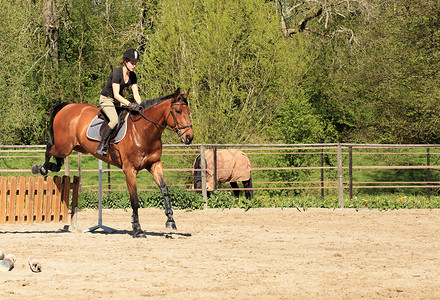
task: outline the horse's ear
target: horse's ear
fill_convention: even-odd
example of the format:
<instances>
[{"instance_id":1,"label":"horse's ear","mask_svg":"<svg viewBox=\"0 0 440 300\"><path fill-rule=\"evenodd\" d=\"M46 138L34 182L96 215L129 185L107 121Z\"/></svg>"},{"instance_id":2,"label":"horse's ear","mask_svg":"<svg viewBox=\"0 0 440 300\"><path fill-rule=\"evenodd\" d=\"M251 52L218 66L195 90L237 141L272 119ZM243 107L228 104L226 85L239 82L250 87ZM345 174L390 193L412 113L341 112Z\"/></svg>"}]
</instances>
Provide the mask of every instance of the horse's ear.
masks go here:
<instances>
[{"instance_id":1,"label":"horse's ear","mask_svg":"<svg viewBox=\"0 0 440 300\"><path fill-rule=\"evenodd\" d=\"M181 92L180 93L180 88L181 87L177 88L174 94L174 98L176 98L180 96Z\"/></svg>"},{"instance_id":2,"label":"horse's ear","mask_svg":"<svg viewBox=\"0 0 440 300\"><path fill-rule=\"evenodd\" d=\"M190 91L190 87L185 95L186 99L188 96Z\"/></svg>"}]
</instances>

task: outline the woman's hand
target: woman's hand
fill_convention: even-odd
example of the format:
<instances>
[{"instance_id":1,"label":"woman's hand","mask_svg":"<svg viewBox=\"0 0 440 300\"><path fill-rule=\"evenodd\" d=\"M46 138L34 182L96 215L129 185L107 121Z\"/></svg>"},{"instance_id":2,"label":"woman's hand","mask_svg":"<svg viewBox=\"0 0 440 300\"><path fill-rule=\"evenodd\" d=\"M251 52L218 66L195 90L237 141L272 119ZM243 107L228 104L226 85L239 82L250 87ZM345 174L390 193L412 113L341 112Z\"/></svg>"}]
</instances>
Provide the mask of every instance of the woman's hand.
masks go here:
<instances>
[{"instance_id":1,"label":"woman's hand","mask_svg":"<svg viewBox=\"0 0 440 300\"><path fill-rule=\"evenodd\" d=\"M133 111L140 112L142 108L141 107L140 105L133 103L129 103L127 106L130 111Z\"/></svg>"}]
</instances>

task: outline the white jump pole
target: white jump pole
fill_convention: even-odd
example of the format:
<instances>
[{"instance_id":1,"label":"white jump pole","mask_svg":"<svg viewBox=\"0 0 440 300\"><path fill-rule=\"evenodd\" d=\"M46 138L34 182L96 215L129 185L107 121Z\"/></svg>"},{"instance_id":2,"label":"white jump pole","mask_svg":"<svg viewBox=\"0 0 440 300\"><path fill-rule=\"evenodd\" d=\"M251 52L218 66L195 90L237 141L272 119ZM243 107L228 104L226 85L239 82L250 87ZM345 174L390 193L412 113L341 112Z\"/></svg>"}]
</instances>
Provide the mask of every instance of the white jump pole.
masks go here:
<instances>
[{"instance_id":1,"label":"white jump pole","mask_svg":"<svg viewBox=\"0 0 440 300\"><path fill-rule=\"evenodd\" d=\"M106 232L109 233L116 232L117 230L110 228L106 226L102 225L102 202L103 194L102 181L103 173L102 160L99 160L99 193L98 214L98 225L91 227L82 231L85 233L86 232L92 232L98 229L102 229Z\"/></svg>"}]
</instances>

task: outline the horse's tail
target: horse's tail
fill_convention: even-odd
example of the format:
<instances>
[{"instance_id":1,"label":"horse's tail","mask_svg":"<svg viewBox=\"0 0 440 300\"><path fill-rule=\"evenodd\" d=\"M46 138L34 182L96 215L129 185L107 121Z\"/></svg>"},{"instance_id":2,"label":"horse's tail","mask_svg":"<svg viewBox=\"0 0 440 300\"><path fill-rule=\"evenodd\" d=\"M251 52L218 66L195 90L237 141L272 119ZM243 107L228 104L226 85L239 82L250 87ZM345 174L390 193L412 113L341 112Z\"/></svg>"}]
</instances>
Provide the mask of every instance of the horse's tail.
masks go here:
<instances>
[{"instance_id":1,"label":"horse's tail","mask_svg":"<svg viewBox=\"0 0 440 300\"><path fill-rule=\"evenodd\" d=\"M67 105L69 104L68 102L64 102L55 106L53 109L50 120L49 130L50 136L49 134L49 139L48 143L54 144L55 143L54 139L54 135L53 122L56 115L59 111Z\"/></svg>"},{"instance_id":2,"label":"horse's tail","mask_svg":"<svg viewBox=\"0 0 440 300\"><path fill-rule=\"evenodd\" d=\"M252 198L254 197L252 188L253 188L252 178L251 173L248 181L248 188L252 189L250 190L249 191L250 199L254 199Z\"/></svg>"},{"instance_id":3,"label":"horse's tail","mask_svg":"<svg viewBox=\"0 0 440 300\"><path fill-rule=\"evenodd\" d=\"M201 189L202 187L202 182L201 166L201 157L202 156L198 155L195 161L193 169L194 169L194 189Z\"/></svg>"}]
</instances>

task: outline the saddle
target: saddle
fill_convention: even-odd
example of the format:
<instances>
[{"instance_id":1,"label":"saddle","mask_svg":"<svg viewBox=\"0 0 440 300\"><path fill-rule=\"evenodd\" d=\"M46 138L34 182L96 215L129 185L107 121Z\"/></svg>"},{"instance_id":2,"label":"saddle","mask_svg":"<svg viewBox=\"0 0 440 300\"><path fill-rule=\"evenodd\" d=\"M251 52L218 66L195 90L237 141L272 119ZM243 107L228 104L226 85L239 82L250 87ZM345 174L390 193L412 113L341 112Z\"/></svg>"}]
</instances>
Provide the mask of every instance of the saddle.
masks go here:
<instances>
[{"instance_id":1,"label":"saddle","mask_svg":"<svg viewBox=\"0 0 440 300\"><path fill-rule=\"evenodd\" d=\"M118 115L118 124L114 129L110 137L110 143L117 143L121 141L125 136L127 130L126 123L129 113L127 109L122 107L115 107ZM101 108L96 117L92 121L89 126L86 134L88 138L97 141L101 141L102 137L101 133L104 125L108 124L109 120Z\"/></svg>"}]
</instances>

